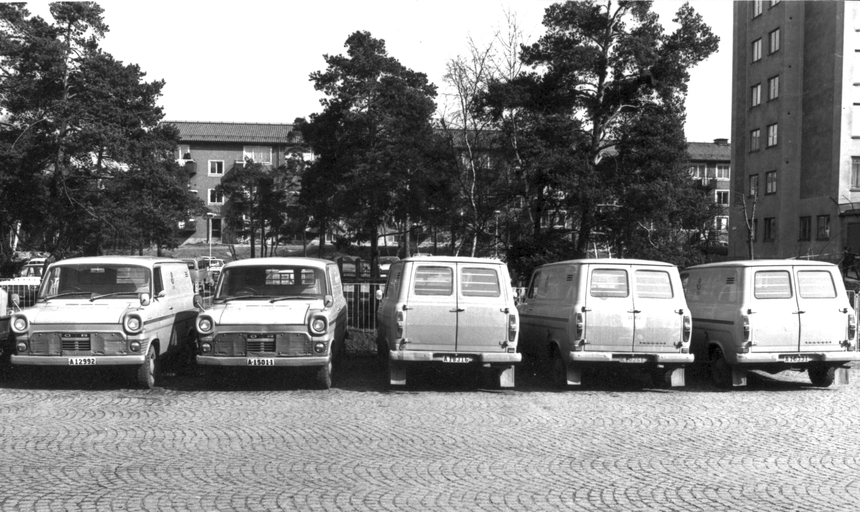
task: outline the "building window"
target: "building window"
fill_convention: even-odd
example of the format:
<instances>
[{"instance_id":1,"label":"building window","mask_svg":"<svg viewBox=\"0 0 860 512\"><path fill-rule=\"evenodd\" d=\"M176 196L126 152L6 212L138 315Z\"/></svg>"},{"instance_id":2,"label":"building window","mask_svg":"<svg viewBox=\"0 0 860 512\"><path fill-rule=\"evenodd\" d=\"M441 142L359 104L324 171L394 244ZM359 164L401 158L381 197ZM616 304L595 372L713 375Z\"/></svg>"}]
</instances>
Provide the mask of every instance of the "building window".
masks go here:
<instances>
[{"instance_id":1,"label":"building window","mask_svg":"<svg viewBox=\"0 0 860 512\"><path fill-rule=\"evenodd\" d=\"M757 84L751 87L751 107L759 106L761 102L761 84Z\"/></svg>"},{"instance_id":2,"label":"building window","mask_svg":"<svg viewBox=\"0 0 860 512\"><path fill-rule=\"evenodd\" d=\"M807 241L811 240L811 217L807 216L799 218L799 241Z\"/></svg>"},{"instance_id":3,"label":"building window","mask_svg":"<svg viewBox=\"0 0 860 512\"><path fill-rule=\"evenodd\" d=\"M245 146L243 150L243 158L253 160L254 163L267 164L272 164L272 151L270 146Z\"/></svg>"},{"instance_id":4,"label":"building window","mask_svg":"<svg viewBox=\"0 0 860 512\"><path fill-rule=\"evenodd\" d=\"M762 42L760 38L752 42L752 62L756 62L760 60L762 56Z\"/></svg>"},{"instance_id":5,"label":"building window","mask_svg":"<svg viewBox=\"0 0 860 512\"><path fill-rule=\"evenodd\" d=\"M777 190L777 175L776 171L770 171L766 173L766 188L765 195L771 194L775 194Z\"/></svg>"},{"instance_id":6,"label":"building window","mask_svg":"<svg viewBox=\"0 0 860 512\"><path fill-rule=\"evenodd\" d=\"M749 177L749 197L758 197L758 174L754 174Z\"/></svg>"},{"instance_id":7,"label":"building window","mask_svg":"<svg viewBox=\"0 0 860 512\"><path fill-rule=\"evenodd\" d=\"M191 160L190 145L178 145L176 158L180 159Z\"/></svg>"},{"instance_id":8,"label":"building window","mask_svg":"<svg viewBox=\"0 0 860 512\"><path fill-rule=\"evenodd\" d=\"M772 124L767 126L767 147L771 147L777 145L778 141L778 124Z\"/></svg>"},{"instance_id":9,"label":"building window","mask_svg":"<svg viewBox=\"0 0 860 512\"><path fill-rule=\"evenodd\" d=\"M697 179L700 178L707 178L707 169L705 164L696 164L689 167L690 171L690 176Z\"/></svg>"},{"instance_id":10,"label":"building window","mask_svg":"<svg viewBox=\"0 0 860 512\"><path fill-rule=\"evenodd\" d=\"M218 218L211 218L211 227L210 236L212 239L216 239L220 240L222 236L222 219Z\"/></svg>"},{"instance_id":11,"label":"building window","mask_svg":"<svg viewBox=\"0 0 860 512\"><path fill-rule=\"evenodd\" d=\"M860 188L860 157L852 157L851 166L851 188Z\"/></svg>"},{"instance_id":12,"label":"building window","mask_svg":"<svg viewBox=\"0 0 860 512\"><path fill-rule=\"evenodd\" d=\"M750 132L750 145L749 150L750 152L754 151L758 151L760 148L760 129L755 129Z\"/></svg>"},{"instance_id":13,"label":"building window","mask_svg":"<svg viewBox=\"0 0 860 512\"><path fill-rule=\"evenodd\" d=\"M762 14L763 8L763 0L754 0L753 5L753 18L754 18Z\"/></svg>"},{"instance_id":14,"label":"building window","mask_svg":"<svg viewBox=\"0 0 860 512\"><path fill-rule=\"evenodd\" d=\"M223 194L219 191L215 189L208 189L208 197L209 199L208 204L223 204Z\"/></svg>"},{"instance_id":15,"label":"building window","mask_svg":"<svg viewBox=\"0 0 860 512\"><path fill-rule=\"evenodd\" d=\"M729 190L716 190L716 203L723 206L729 206Z\"/></svg>"},{"instance_id":16,"label":"building window","mask_svg":"<svg viewBox=\"0 0 860 512\"><path fill-rule=\"evenodd\" d=\"M769 53L772 54L776 52L780 49L780 29L778 28L770 32L769 37Z\"/></svg>"},{"instance_id":17,"label":"building window","mask_svg":"<svg viewBox=\"0 0 860 512\"><path fill-rule=\"evenodd\" d=\"M224 171L224 160L209 160L209 175L223 175Z\"/></svg>"},{"instance_id":18,"label":"building window","mask_svg":"<svg viewBox=\"0 0 860 512\"><path fill-rule=\"evenodd\" d=\"M779 75L772 77L768 80L768 99L771 100L777 99L779 96Z\"/></svg>"},{"instance_id":19,"label":"building window","mask_svg":"<svg viewBox=\"0 0 860 512\"><path fill-rule=\"evenodd\" d=\"M772 241L775 239L776 223L776 218L764 218L764 241Z\"/></svg>"},{"instance_id":20,"label":"building window","mask_svg":"<svg viewBox=\"0 0 860 512\"><path fill-rule=\"evenodd\" d=\"M725 164L717 164L716 168L717 174L717 179L730 179L730 166Z\"/></svg>"},{"instance_id":21,"label":"building window","mask_svg":"<svg viewBox=\"0 0 860 512\"><path fill-rule=\"evenodd\" d=\"M725 216L720 216L715 218L715 229L721 231L725 231L727 230L728 222L729 218Z\"/></svg>"},{"instance_id":22,"label":"building window","mask_svg":"<svg viewBox=\"0 0 860 512\"><path fill-rule=\"evenodd\" d=\"M829 240L830 236L830 215L818 215L817 218L817 234L816 238L819 240Z\"/></svg>"},{"instance_id":23,"label":"building window","mask_svg":"<svg viewBox=\"0 0 860 512\"><path fill-rule=\"evenodd\" d=\"M770 6L771 8L774 7L780 3L780 0L770 0Z\"/></svg>"}]
</instances>

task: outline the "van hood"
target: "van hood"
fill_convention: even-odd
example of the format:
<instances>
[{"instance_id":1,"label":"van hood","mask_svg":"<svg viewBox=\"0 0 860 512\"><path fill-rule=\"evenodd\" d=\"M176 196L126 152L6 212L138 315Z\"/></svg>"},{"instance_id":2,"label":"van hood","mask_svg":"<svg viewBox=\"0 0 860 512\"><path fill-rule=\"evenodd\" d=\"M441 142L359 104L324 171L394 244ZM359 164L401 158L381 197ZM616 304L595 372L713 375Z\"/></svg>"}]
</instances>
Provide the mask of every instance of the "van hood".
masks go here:
<instances>
[{"instance_id":1,"label":"van hood","mask_svg":"<svg viewBox=\"0 0 860 512\"><path fill-rule=\"evenodd\" d=\"M322 301L283 301L272 303L266 302L245 302L237 301L217 306L205 312L211 315L217 325L255 325L276 323L281 324L305 324L307 311L313 305L322 307Z\"/></svg>"},{"instance_id":2,"label":"van hood","mask_svg":"<svg viewBox=\"0 0 860 512\"><path fill-rule=\"evenodd\" d=\"M139 301L115 300L109 301L105 300L93 302L85 301L52 301L46 305L39 305L25 310L34 325L63 324L98 324L121 323L125 313L131 309L137 309Z\"/></svg>"}]
</instances>

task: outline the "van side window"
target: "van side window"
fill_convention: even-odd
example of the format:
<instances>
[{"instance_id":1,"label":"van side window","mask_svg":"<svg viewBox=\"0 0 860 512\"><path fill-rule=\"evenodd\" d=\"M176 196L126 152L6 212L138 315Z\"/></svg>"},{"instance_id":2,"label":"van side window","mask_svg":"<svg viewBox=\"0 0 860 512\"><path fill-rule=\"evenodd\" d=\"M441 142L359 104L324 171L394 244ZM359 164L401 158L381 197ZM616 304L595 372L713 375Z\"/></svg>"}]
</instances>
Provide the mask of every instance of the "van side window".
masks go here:
<instances>
[{"instance_id":1,"label":"van side window","mask_svg":"<svg viewBox=\"0 0 860 512\"><path fill-rule=\"evenodd\" d=\"M392 266L390 269L390 274L385 288L384 297L395 296L399 286L399 282L401 277L401 266Z\"/></svg>"},{"instance_id":2,"label":"van side window","mask_svg":"<svg viewBox=\"0 0 860 512\"><path fill-rule=\"evenodd\" d=\"M545 281L542 271L537 271L534 275L531 283L529 287L527 296L529 299L533 299L537 298L541 295L540 290L540 285L541 281Z\"/></svg>"},{"instance_id":3,"label":"van side window","mask_svg":"<svg viewBox=\"0 0 860 512\"><path fill-rule=\"evenodd\" d=\"M798 285L798 292L802 298L835 298L837 295L831 273L827 271L798 271L797 275Z\"/></svg>"},{"instance_id":4,"label":"van side window","mask_svg":"<svg viewBox=\"0 0 860 512\"><path fill-rule=\"evenodd\" d=\"M453 269L449 267L419 266L415 271L414 292L417 295L434 295L445 296L452 295L453 291Z\"/></svg>"},{"instance_id":5,"label":"van side window","mask_svg":"<svg viewBox=\"0 0 860 512\"><path fill-rule=\"evenodd\" d=\"M615 298L621 298L629 296L629 290L626 270L618 269L596 269L592 271L590 294L592 297Z\"/></svg>"},{"instance_id":6,"label":"van side window","mask_svg":"<svg viewBox=\"0 0 860 512\"><path fill-rule=\"evenodd\" d=\"M164 290L163 282L162 277L162 268L157 266L154 270L154 294L157 295Z\"/></svg>"},{"instance_id":7,"label":"van side window","mask_svg":"<svg viewBox=\"0 0 860 512\"><path fill-rule=\"evenodd\" d=\"M681 273L680 276L683 291L685 296L687 295L687 287L689 280L689 274L685 273Z\"/></svg>"},{"instance_id":8,"label":"van side window","mask_svg":"<svg viewBox=\"0 0 860 512\"><path fill-rule=\"evenodd\" d=\"M792 297L790 275L788 271L759 271L755 273L754 282L754 296L758 299L784 299Z\"/></svg>"},{"instance_id":9,"label":"van side window","mask_svg":"<svg viewBox=\"0 0 860 512\"><path fill-rule=\"evenodd\" d=\"M641 298L664 299L672 299L674 296L670 277L667 271L638 270L635 272L636 290L636 297Z\"/></svg>"},{"instance_id":10,"label":"van side window","mask_svg":"<svg viewBox=\"0 0 860 512\"><path fill-rule=\"evenodd\" d=\"M475 268L465 267L461 269L461 284L463 296L492 297L499 297L501 292L497 270L486 268Z\"/></svg>"}]
</instances>

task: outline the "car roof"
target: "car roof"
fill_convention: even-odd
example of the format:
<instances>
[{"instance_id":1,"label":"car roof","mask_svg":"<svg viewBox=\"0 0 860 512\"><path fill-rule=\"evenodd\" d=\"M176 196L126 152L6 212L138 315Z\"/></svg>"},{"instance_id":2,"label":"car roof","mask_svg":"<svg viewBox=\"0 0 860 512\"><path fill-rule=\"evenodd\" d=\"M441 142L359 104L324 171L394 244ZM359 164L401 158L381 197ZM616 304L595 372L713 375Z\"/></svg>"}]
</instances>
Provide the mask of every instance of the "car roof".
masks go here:
<instances>
[{"instance_id":1,"label":"car roof","mask_svg":"<svg viewBox=\"0 0 860 512\"><path fill-rule=\"evenodd\" d=\"M504 265L505 263L499 259L491 258L483 258L459 256L410 256L399 261L403 262L423 262L452 263L474 263L489 264Z\"/></svg>"},{"instance_id":2,"label":"car roof","mask_svg":"<svg viewBox=\"0 0 860 512\"><path fill-rule=\"evenodd\" d=\"M675 265L665 262L653 260L616 258L595 258L591 259L579 259L567 260L545 264L541 267L557 266L558 265L565 266L575 264L606 265L632 265L647 266L670 267L674 267Z\"/></svg>"},{"instance_id":3,"label":"car roof","mask_svg":"<svg viewBox=\"0 0 860 512\"><path fill-rule=\"evenodd\" d=\"M760 260L741 260L722 262L710 263L689 267L685 270L713 268L761 267L776 266L800 266L809 267L822 266L835 267L836 265L832 263L812 260L780 259L762 259Z\"/></svg>"},{"instance_id":4,"label":"car roof","mask_svg":"<svg viewBox=\"0 0 860 512\"><path fill-rule=\"evenodd\" d=\"M301 265L313 267L323 268L327 265L334 265L334 262L317 258L295 257L265 257L263 258L253 258L234 261L227 263L224 268L259 266L272 265Z\"/></svg>"},{"instance_id":5,"label":"car roof","mask_svg":"<svg viewBox=\"0 0 860 512\"><path fill-rule=\"evenodd\" d=\"M52 266L57 265L75 264L80 265L117 264L131 264L145 266L152 266L157 263L177 263L185 265L183 261L172 258L148 256L132 256L113 255L109 256L99 256L71 258L57 261L52 264Z\"/></svg>"}]
</instances>

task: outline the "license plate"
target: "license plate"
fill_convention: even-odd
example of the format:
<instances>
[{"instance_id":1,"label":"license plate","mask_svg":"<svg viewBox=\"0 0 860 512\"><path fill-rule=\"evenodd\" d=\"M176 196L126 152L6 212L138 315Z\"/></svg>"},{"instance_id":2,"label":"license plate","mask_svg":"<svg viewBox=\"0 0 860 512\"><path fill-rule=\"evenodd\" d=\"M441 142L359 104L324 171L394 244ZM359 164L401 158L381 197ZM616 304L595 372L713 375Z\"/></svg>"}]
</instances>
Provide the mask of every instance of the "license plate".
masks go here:
<instances>
[{"instance_id":1,"label":"license plate","mask_svg":"<svg viewBox=\"0 0 860 512\"><path fill-rule=\"evenodd\" d=\"M810 361L809 356L795 355L790 355L786 356L783 356L783 361L789 363L806 363Z\"/></svg>"},{"instance_id":2,"label":"license plate","mask_svg":"<svg viewBox=\"0 0 860 512\"><path fill-rule=\"evenodd\" d=\"M456 356L443 356L443 363L470 363L473 361L472 357Z\"/></svg>"},{"instance_id":3,"label":"license plate","mask_svg":"<svg viewBox=\"0 0 860 512\"><path fill-rule=\"evenodd\" d=\"M644 363L647 361L646 358L642 357L626 357L622 358L619 358L618 361L622 363Z\"/></svg>"},{"instance_id":4,"label":"license plate","mask_svg":"<svg viewBox=\"0 0 860 512\"><path fill-rule=\"evenodd\" d=\"M247 366L274 366L274 358L247 358Z\"/></svg>"},{"instance_id":5,"label":"license plate","mask_svg":"<svg viewBox=\"0 0 860 512\"><path fill-rule=\"evenodd\" d=\"M69 365L75 366L80 365L96 365L96 358L69 358Z\"/></svg>"}]
</instances>

